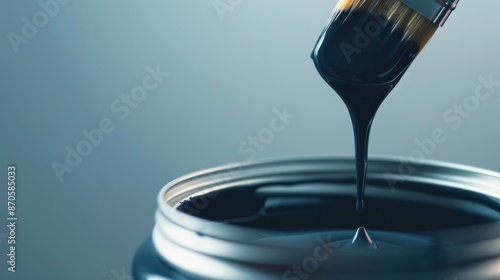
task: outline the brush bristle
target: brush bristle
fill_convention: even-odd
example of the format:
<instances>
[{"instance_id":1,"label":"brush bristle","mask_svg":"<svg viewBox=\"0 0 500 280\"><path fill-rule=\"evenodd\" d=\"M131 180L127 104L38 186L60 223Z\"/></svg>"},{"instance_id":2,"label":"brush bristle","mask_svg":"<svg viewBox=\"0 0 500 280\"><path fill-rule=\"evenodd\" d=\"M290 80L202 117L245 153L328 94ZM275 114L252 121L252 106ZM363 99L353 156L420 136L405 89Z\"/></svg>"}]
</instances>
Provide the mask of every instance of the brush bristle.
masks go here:
<instances>
[{"instance_id":1,"label":"brush bristle","mask_svg":"<svg viewBox=\"0 0 500 280\"><path fill-rule=\"evenodd\" d=\"M393 24L394 28L404 33L405 39L417 43L421 51L438 28L437 24L433 23L403 3L399 0L340 0L336 6L336 10L345 12L354 11L366 11L386 19Z\"/></svg>"}]
</instances>

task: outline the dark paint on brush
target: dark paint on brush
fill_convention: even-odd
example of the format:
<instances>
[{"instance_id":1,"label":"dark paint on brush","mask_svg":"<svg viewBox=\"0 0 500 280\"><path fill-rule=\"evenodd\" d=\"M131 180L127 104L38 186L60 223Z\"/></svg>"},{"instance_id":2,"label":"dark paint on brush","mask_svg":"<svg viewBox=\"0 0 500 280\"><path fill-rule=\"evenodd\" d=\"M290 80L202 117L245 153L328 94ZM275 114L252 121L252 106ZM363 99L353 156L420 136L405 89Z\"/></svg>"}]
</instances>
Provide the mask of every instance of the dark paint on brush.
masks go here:
<instances>
[{"instance_id":1,"label":"dark paint on brush","mask_svg":"<svg viewBox=\"0 0 500 280\"><path fill-rule=\"evenodd\" d=\"M345 103L349 111L353 125L355 142L356 169L357 173L357 194L356 207L359 213L364 210L364 193L366 177L369 134L374 117L381 103L392 90L417 55L420 50L419 42L415 42L408 40L404 33L395 27L394 23L380 15L362 10L338 11L324 30L316 44L311 56L318 71L326 82L335 90Z\"/></svg>"}]
</instances>

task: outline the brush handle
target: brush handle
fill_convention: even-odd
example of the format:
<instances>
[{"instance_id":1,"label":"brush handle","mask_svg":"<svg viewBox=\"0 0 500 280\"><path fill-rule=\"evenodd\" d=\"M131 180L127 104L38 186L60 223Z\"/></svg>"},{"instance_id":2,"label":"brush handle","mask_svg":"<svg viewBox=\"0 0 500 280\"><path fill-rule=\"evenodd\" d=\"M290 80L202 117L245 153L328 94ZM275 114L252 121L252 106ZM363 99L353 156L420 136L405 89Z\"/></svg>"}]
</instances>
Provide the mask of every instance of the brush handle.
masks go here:
<instances>
[{"instance_id":1,"label":"brush handle","mask_svg":"<svg viewBox=\"0 0 500 280\"><path fill-rule=\"evenodd\" d=\"M441 27L446 22L451 13L456 7L459 1L460 0L400 0L400 1L426 18L434 23L439 24Z\"/></svg>"}]
</instances>

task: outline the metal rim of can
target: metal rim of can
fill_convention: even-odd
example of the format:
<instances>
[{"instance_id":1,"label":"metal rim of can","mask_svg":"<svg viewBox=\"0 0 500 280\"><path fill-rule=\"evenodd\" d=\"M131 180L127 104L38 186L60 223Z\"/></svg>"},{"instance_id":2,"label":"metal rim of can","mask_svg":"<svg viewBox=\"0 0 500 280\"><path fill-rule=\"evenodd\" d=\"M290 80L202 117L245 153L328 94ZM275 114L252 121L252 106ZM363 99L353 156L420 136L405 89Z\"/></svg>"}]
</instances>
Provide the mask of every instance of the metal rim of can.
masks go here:
<instances>
[{"instance_id":1,"label":"metal rim of can","mask_svg":"<svg viewBox=\"0 0 500 280\"><path fill-rule=\"evenodd\" d=\"M313 176L317 179L334 179L350 178L354 176L354 159L325 157L293 158L262 160L249 163L217 167L189 174L174 180L163 187L158 196L159 209L156 213L156 224L153 234L153 242L161 257L175 267L186 273L196 272L197 278L201 275L218 279L247 279L245 275L252 275L250 279L276 279L266 271L255 271L247 263L266 264L283 266L300 261L302 254L294 249L278 246L264 246L260 244L254 244L250 242L262 236L263 231L209 221L179 211L175 208L185 199L194 194L198 195L213 193L218 190L252 184L294 182L302 180L306 181ZM401 174L398 169L402 161L389 157L370 158L368 180L385 180L390 179L398 181L435 184L445 187L462 189L500 200L500 173L478 168L457 164L427 160L419 163L412 174ZM488 240L484 244L496 244L500 239ZM470 250L470 244L463 250ZM235 253L236 251L245 253L244 255ZM223 270L224 276L220 275Z\"/></svg>"}]
</instances>

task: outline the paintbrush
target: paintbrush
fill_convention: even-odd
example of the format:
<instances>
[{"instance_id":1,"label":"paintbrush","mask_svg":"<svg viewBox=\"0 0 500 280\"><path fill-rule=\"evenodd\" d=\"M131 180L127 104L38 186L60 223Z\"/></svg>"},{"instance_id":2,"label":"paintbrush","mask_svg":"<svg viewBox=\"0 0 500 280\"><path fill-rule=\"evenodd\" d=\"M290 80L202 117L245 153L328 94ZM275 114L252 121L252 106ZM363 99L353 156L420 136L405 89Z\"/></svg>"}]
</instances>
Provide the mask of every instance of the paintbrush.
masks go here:
<instances>
[{"instance_id":1,"label":"paintbrush","mask_svg":"<svg viewBox=\"0 0 500 280\"><path fill-rule=\"evenodd\" d=\"M356 160L357 207L360 212L364 209L364 191L366 178L368 141L370 128L377 109L401 78L409 66L435 33L437 29L445 23L451 13L456 7L458 0L341 0L337 5L327 25L324 29L311 55L317 69L323 78L339 95L348 107L354 129Z\"/></svg>"}]
</instances>

